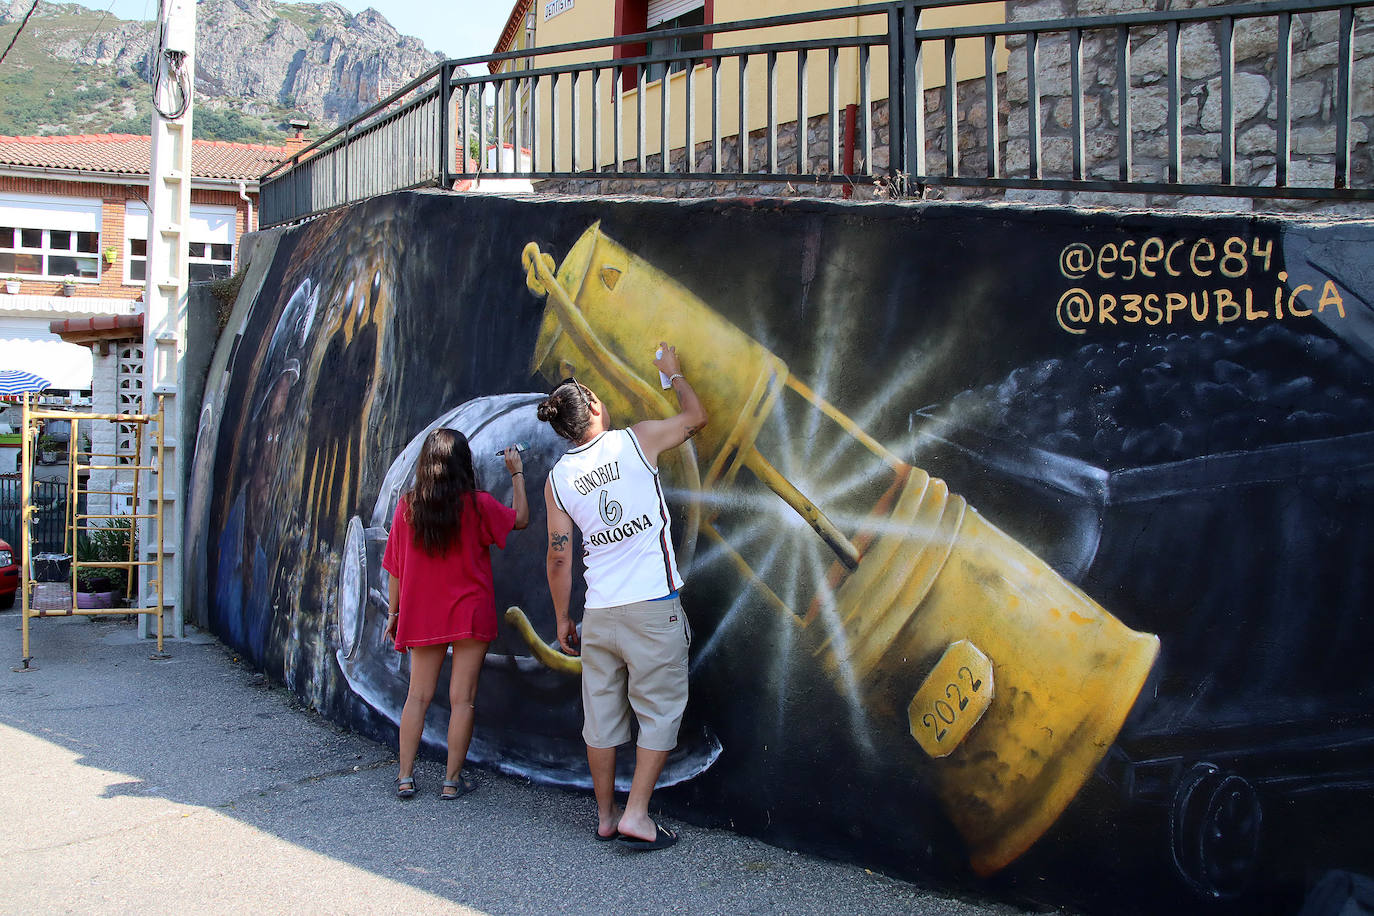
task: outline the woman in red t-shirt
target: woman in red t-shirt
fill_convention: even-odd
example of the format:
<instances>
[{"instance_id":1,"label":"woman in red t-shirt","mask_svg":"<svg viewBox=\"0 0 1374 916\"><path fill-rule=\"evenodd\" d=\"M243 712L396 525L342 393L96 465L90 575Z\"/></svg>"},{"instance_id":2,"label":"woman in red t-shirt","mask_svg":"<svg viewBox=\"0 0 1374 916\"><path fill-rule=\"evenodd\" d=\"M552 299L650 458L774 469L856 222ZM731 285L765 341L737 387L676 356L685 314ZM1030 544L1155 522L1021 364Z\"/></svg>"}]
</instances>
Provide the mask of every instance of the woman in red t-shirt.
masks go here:
<instances>
[{"instance_id":1,"label":"woman in red t-shirt","mask_svg":"<svg viewBox=\"0 0 1374 916\"><path fill-rule=\"evenodd\" d=\"M475 694L486 649L497 633L494 587L489 548L493 544L503 549L510 530L526 528L529 517L521 459L515 447L505 449L504 462L513 479L513 508L506 507L486 492L477 490L470 446L462 432L440 428L428 434L418 459L413 487L399 499L383 558L383 568L390 574L387 636L394 639L397 651L410 652L410 683L400 722L398 796L407 799L415 794L413 768L426 716L447 651L452 646L447 771L440 798L454 800L477 787L462 771L473 728Z\"/></svg>"}]
</instances>

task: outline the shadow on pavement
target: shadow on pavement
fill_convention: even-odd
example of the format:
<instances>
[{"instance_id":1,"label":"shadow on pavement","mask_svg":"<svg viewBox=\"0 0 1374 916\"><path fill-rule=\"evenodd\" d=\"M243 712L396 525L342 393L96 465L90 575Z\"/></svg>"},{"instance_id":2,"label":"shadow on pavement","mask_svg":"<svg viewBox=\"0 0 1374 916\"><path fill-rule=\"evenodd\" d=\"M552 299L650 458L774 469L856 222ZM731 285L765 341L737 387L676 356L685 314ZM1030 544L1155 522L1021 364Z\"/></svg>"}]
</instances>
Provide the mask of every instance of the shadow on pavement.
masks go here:
<instances>
[{"instance_id":1,"label":"shadow on pavement","mask_svg":"<svg viewBox=\"0 0 1374 916\"><path fill-rule=\"evenodd\" d=\"M258 904L271 910L380 912L470 908L484 913L838 913L1009 914L1023 912L1013 906L959 900L858 868L788 852L735 834L676 824L684 840L668 852L640 854L593 840L594 808L590 796L532 785L479 770L480 791L453 803L437 799L443 764L424 760L416 769L420 793L406 803L393 798L394 751L335 726L247 667L215 639L188 628L189 639L167 643L171 659L150 661L153 643L136 638L136 624L125 618L50 618L30 622L35 671L0 674L0 821L17 827L0 835L0 896L18 911L60 908L81 911L126 910L154 906L189 912L220 912ZM0 613L0 649L14 664L20 656L19 613Z\"/></svg>"}]
</instances>

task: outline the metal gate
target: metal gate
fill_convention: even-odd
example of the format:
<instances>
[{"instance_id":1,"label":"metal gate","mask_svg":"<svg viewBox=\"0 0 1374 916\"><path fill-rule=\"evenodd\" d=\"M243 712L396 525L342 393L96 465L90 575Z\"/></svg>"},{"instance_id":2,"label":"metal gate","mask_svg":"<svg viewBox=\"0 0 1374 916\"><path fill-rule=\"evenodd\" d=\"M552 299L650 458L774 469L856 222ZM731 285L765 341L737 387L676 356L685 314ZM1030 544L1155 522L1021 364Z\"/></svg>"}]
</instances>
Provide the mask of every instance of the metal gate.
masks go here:
<instances>
[{"instance_id":1,"label":"metal gate","mask_svg":"<svg viewBox=\"0 0 1374 916\"><path fill-rule=\"evenodd\" d=\"M55 480L34 480L31 485L30 504L34 510L30 531L30 543L34 553L69 553L67 517L70 510L68 486L65 482ZM16 561L22 563L25 558L18 556L22 546L21 518L23 501L23 484L21 474L0 474L0 536L16 551ZM85 507L79 506L77 512L83 512Z\"/></svg>"}]
</instances>

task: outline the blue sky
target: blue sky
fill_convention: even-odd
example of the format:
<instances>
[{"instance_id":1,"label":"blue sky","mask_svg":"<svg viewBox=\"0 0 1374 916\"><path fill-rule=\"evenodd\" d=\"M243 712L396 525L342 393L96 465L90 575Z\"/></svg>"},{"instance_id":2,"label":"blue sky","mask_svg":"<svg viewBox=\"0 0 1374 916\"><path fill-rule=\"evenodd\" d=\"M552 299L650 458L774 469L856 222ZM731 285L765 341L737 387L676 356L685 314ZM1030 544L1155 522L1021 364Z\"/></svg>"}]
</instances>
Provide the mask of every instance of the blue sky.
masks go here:
<instances>
[{"instance_id":1,"label":"blue sky","mask_svg":"<svg viewBox=\"0 0 1374 916\"><path fill-rule=\"evenodd\" d=\"M370 0L335 0L344 8L356 13L368 7L378 10L400 33L420 38L430 50L443 53L452 59L484 55L492 52L515 0ZM107 11L121 19L140 20L157 19L159 0L79 0L82 5L98 10Z\"/></svg>"}]
</instances>

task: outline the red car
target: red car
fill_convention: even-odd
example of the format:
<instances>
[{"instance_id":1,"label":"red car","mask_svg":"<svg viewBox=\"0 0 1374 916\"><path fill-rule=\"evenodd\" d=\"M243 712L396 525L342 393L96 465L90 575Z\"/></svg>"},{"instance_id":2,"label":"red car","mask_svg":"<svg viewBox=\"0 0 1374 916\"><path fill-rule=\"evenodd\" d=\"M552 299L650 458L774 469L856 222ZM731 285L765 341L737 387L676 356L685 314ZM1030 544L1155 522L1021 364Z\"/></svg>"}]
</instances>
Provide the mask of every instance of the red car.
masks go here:
<instances>
[{"instance_id":1,"label":"red car","mask_svg":"<svg viewBox=\"0 0 1374 916\"><path fill-rule=\"evenodd\" d=\"M15 553L7 541L0 539L0 608L11 608L15 602L20 581L19 567L15 561Z\"/></svg>"}]
</instances>

